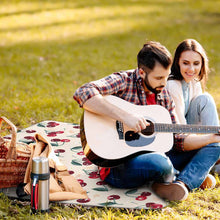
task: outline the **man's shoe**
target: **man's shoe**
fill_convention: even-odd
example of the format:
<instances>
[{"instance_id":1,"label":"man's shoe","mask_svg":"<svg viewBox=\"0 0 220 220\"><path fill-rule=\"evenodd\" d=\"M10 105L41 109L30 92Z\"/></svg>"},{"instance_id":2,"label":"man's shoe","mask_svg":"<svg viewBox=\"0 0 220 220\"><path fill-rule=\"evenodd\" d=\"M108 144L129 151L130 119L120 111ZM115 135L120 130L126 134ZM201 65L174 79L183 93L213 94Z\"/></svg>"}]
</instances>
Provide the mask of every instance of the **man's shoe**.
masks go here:
<instances>
[{"instance_id":1,"label":"man's shoe","mask_svg":"<svg viewBox=\"0 0 220 220\"><path fill-rule=\"evenodd\" d=\"M159 196L164 199L166 199L172 201L180 201L185 200L188 196L188 190L185 185L179 182L174 182L169 184L157 183L153 183L152 186L152 190Z\"/></svg>"},{"instance_id":2,"label":"man's shoe","mask_svg":"<svg viewBox=\"0 0 220 220\"><path fill-rule=\"evenodd\" d=\"M208 174L206 178L202 184L201 184L200 188L204 190L205 189L213 189L214 188L216 184L216 180L214 176L210 174Z\"/></svg>"}]
</instances>

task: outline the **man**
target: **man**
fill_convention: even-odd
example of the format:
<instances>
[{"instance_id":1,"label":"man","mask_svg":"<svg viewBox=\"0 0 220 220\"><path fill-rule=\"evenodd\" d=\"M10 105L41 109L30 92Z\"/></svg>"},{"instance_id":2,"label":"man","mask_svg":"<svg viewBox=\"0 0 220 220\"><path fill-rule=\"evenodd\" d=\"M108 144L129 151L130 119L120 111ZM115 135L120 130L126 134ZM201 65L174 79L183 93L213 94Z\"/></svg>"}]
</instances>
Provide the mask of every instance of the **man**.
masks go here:
<instances>
[{"instance_id":1,"label":"man","mask_svg":"<svg viewBox=\"0 0 220 220\"><path fill-rule=\"evenodd\" d=\"M117 166L110 169L102 168L100 172L100 177L108 183L116 187L126 188L137 187L146 183L146 182L153 181L152 189L161 197L170 200L182 200L186 199L188 195L188 191L198 187L202 184L211 168L219 158L220 150L218 143L207 147L206 145L220 141L219 135L194 135L174 134L174 145L172 150L167 153L169 157L156 152L146 153L136 156ZM138 68L134 70L114 73L102 79L88 83L77 89L74 95L74 99L78 102L80 106L87 110L101 115L110 117L123 123L132 130L139 132L149 125L143 115L130 113L129 109L123 109L109 103L103 96L108 95L114 95L134 104L139 105L149 105L156 104L164 106L169 112L173 123L175 123L174 107L173 100L165 88L166 82L169 75L172 59L168 50L158 42L149 41L145 44L138 54L137 58L138 64ZM176 161L181 155L182 169L175 182L168 182L173 178L174 169L171 162ZM191 153L185 161L184 155L185 151L190 151ZM206 151L197 155L203 147ZM200 166L204 164L204 168ZM195 161L192 156L195 156Z\"/></svg>"}]
</instances>

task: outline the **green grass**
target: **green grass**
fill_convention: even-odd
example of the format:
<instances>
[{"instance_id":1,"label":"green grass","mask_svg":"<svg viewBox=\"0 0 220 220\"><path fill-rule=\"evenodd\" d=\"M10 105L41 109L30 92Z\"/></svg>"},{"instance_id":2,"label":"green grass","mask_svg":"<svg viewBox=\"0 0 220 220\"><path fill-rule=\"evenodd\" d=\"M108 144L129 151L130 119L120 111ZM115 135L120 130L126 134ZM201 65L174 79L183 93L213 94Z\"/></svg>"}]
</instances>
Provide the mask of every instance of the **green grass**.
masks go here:
<instances>
[{"instance_id":1,"label":"green grass","mask_svg":"<svg viewBox=\"0 0 220 220\"><path fill-rule=\"evenodd\" d=\"M86 82L97 79L119 70L136 68L136 55L146 40L154 40L159 41L163 44L173 53L178 43L186 38L195 38L203 45L206 50L210 60L211 72L206 90L213 95L220 114L220 78L218 74L220 70L220 46L219 42L220 26L220 0L168 0L164 1L158 0L99 0L68 0L64 1L60 0L2 0L0 6L0 77L1 81L0 92L0 114L9 118L20 129L24 128L41 121L48 120L53 120L78 123L82 111L72 97L76 88ZM178 203L172 203L166 208L161 211L131 210L121 209L71 207L52 205L51 212L47 217L42 215L42 219L48 218L65 219L71 218L80 219L186 219L217 219L220 215L218 207L220 199L220 189L219 184L216 190L192 193L187 201ZM5 196L1 196L0 216L6 216L10 219L17 218L28 219L33 217L29 215L29 207L25 208L23 203L6 200Z\"/></svg>"}]
</instances>

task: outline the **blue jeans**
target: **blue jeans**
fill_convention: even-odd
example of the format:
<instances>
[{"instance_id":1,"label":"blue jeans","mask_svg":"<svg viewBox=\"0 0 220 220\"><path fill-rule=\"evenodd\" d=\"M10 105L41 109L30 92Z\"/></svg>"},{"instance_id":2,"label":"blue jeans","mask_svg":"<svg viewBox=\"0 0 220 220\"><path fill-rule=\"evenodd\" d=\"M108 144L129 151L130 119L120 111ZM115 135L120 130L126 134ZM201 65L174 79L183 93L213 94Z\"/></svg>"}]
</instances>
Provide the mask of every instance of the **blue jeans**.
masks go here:
<instances>
[{"instance_id":1,"label":"blue jeans","mask_svg":"<svg viewBox=\"0 0 220 220\"><path fill-rule=\"evenodd\" d=\"M190 102L189 110L188 111L186 116L187 124L191 124L208 125L218 126L219 124L218 114L217 111L215 103L213 98L210 94L206 93L203 94L199 96L198 96Z\"/></svg>"},{"instance_id":2,"label":"blue jeans","mask_svg":"<svg viewBox=\"0 0 220 220\"><path fill-rule=\"evenodd\" d=\"M167 157L161 154L155 153L146 153L133 158L120 165L116 167L111 168L110 174L106 177L105 182L115 187L120 188L129 188L138 187L150 181L159 182L165 183L172 182L176 173L179 172L176 178L177 182L179 180L185 183L191 191L192 190L198 188L202 183L218 159L220 155L220 143L215 143L206 146L198 150L189 151L185 152L180 152L175 150L171 150L166 153Z\"/></svg>"},{"instance_id":3,"label":"blue jeans","mask_svg":"<svg viewBox=\"0 0 220 220\"><path fill-rule=\"evenodd\" d=\"M173 166L168 157L165 156L165 154L155 153L145 153L128 160L124 163L116 167L111 168L110 173L104 181L111 185L118 188L129 188L138 187L146 183L151 181L162 182L172 182L175 174L174 171Z\"/></svg>"},{"instance_id":4,"label":"blue jeans","mask_svg":"<svg viewBox=\"0 0 220 220\"><path fill-rule=\"evenodd\" d=\"M186 152L180 152L172 150L167 153L168 158L162 154L150 153L143 154L129 160L125 163L111 169L110 174L106 177L105 181L114 186L120 188L131 188L140 186L150 181L161 182L172 182L174 176L176 172L180 171L179 175L177 175L177 179L185 183L191 191L192 190L199 187L205 179L209 172L220 156L220 143L215 143L206 146L200 149ZM218 126L218 116L215 104L213 98L208 94L203 94L191 101L189 110L186 117L188 124L192 124L213 125Z\"/></svg>"},{"instance_id":5,"label":"blue jeans","mask_svg":"<svg viewBox=\"0 0 220 220\"><path fill-rule=\"evenodd\" d=\"M177 177L177 179L185 183L188 187L191 190L199 187L205 179L208 174L213 166L214 166L220 155L220 143L214 143L204 147L200 149L191 151L183 152L178 152L174 150L169 151L166 155L170 158L174 166L180 173ZM186 116L187 124L209 125L214 126L219 126L219 121L215 103L213 97L207 93L204 93L191 101L189 109Z\"/></svg>"},{"instance_id":6,"label":"blue jeans","mask_svg":"<svg viewBox=\"0 0 220 220\"><path fill-rule=\"evenodd\" d=\"M197 150L183 152L179 152L174 150L171 150L167 153L166 154L170 159L173 165L176 170L180 171L179 175L178 175L176 180L179 180L185 183L191 191L192 190L198 188L203 182L213 166L214 166L220 155L220 144L218 143L214 143Z\"/></svg>"}]
</instances>

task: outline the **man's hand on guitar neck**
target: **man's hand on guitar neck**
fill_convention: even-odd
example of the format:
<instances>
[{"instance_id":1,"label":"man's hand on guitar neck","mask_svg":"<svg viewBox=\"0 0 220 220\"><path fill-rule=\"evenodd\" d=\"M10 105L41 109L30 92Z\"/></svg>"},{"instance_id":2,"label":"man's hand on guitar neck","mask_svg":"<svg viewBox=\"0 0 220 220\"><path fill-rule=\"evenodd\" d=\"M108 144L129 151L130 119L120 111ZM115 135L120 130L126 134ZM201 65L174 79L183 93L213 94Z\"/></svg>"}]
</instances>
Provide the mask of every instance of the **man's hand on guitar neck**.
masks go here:
<instances>
[{"instance_id":1,"label":"man's hand on guitar neck","mask_svg":"<svg viewBox=\"0 0 220 220\"><path fill-rule=\"evenodd\" d=\"M118 120L122 122L128 127L136 132L139 132L147 127L150 124L145 120L144 116L136 114L129 112L129 109L122 109L111 103L107 100L101 95L97 95L95 96L94 96L89 99L84 103L83 108L94 113L109 117L115 120Z\"/></svg>"}]
</instances>

